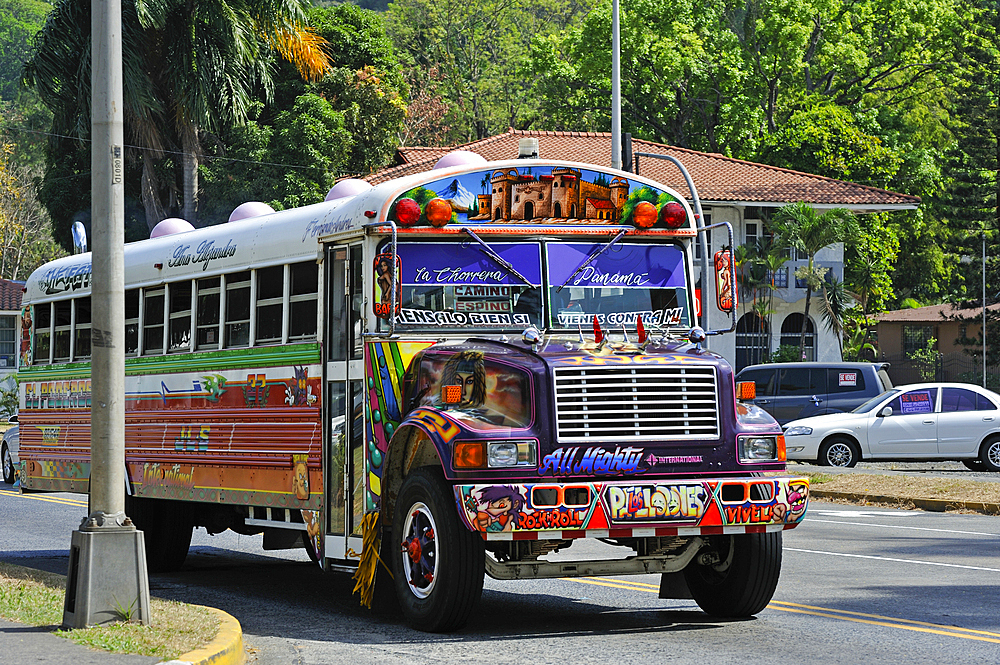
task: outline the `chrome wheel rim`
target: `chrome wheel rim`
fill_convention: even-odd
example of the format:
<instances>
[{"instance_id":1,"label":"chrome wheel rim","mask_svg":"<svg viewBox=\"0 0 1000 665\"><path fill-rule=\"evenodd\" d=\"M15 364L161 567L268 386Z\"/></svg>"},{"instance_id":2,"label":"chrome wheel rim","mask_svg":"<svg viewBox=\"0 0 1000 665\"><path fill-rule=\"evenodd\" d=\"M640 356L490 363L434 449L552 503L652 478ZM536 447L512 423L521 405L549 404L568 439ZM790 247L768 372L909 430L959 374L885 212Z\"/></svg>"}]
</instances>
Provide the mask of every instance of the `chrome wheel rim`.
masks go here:
<instances>
[{"instance_id":1,"label":"chrome wheel rim","mask_svg":"<svg viewBox=\"0 0 1000 665\"><path fill-rule=\"evenodd\" d=\"M13 466L12 457L6 447L3 451L2 468L3 472L3 476L5 479L13 476Z\"/></svg>"},{"instance_id":2,"label":"chrome wheel rim","mask_svg":"<svg viewBox=\"0 0 1000 665\"><path fill-rule=\"evenodd\" d=\"M995 467L1000 467L1000 440L992 442L987 451L987 457L990 463Z\"/></svg>"},{"instance_id":3,"label":"chrome wheel rim","mask_svg":"<svg viewBox=\"0 0 1000 665\"><path fill-rule=\"evenodd\" d=\"M828 461L832 466L845 467L853 460L853 452L848 444L840 443L834 443L828 450L826 456Z\"/></svg>"},{"instance_id":4,"label":"chrome wheel rim","mask_svg":"<svg viewBox=\"0 0 1000 665\"><path fill-rule=\"evenodd\" d=\"M408 511L403 526L403 540L400 554L411 592L419 598L426 598L432 593L437 581L436 563L438 556L438 550L436 542L436 525L432 512L426 504L417 501Z\"/></svg>"}]
</instances>

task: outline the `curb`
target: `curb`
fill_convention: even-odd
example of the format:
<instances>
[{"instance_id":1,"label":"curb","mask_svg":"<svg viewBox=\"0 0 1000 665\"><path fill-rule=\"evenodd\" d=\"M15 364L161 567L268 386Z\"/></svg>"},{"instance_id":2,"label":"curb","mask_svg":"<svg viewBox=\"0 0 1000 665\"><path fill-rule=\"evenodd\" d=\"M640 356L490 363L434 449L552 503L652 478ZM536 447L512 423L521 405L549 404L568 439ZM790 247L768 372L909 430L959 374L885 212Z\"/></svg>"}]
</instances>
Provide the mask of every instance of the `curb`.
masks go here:
<instances>
[{"instance_id":1,"label":"curb","mask_svg":"<svg viewBox=\"0 0 1000 665\"><path fill-rule=\"evenodd\" d=\"M810 497L842 499L856 503L886 503L890 504L911 503L915 508L932 512L943 512L963 509L994 516L1000 515L1000 503L970 502L958 500L902 497L846 492L829 491L810 488Z\"/></svg>"},{"instance_id":2,"label":"curb","mask_svg":"<svg viewBox=\"0 0 1000 665\"><path fill-rule=\"evenodd\" d=\"M182 655L172 661L165 661L163 665L242 665L245 661L245 652L243 644L241 625L234 617L219 609L205 606L198 606L215 614L220 621L218 634L213 640L203 647Z\"/></svg>"}]
</instances>

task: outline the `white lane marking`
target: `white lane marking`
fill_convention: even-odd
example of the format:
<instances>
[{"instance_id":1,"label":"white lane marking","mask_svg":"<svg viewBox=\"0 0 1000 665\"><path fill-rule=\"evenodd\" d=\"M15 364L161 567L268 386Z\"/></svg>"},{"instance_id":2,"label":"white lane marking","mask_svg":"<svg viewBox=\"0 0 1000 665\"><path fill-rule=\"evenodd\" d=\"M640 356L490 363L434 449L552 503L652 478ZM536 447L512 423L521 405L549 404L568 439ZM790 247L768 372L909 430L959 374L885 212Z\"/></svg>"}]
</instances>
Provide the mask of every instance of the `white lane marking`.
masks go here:
<instances>
[{"instance_id":1,"label":"white lane marking","mask_svg":"<svg viewBox=\"0 0 1000 665\"><path fill-rule=\"evenodd\" d=\"M1000 572L1000 569L935 562L903 559L870 555L863 555L810 550L794 548L784 547L783 550L804 553L818 554L844 557L869 559L881 561L906 563L947 567L994 572Z\"/></svg>"},{"instance_id":2,"label":"white lane marking","mask_svg":"<svg viewBox=\"0 0 1000 665\"><path fill-rule=\"evenodd\" d=\"M1000 534L994 533L978 532L955 530L939 529L927 527L918 527L902 525L886 524L876 524L856 522L850 522L838 520L826 520L807 518L805 521L822 523L867 526L882 528L904 529L967 535L974 535L996 537L1000 537Z\"/></svg>"},{"instance_id":3,"label":"white lane marking","mask_svg":"<svg viewBox=\"0 0 1000 665\"><path fill-rule=\"evenodd\" d=\"M914 517L922 514L918 511L901 511L895 512L873 511L845 510L837 510L815 509L810 506L809 514L816 514L834 517Z\"/></svg>"}]
</instances>

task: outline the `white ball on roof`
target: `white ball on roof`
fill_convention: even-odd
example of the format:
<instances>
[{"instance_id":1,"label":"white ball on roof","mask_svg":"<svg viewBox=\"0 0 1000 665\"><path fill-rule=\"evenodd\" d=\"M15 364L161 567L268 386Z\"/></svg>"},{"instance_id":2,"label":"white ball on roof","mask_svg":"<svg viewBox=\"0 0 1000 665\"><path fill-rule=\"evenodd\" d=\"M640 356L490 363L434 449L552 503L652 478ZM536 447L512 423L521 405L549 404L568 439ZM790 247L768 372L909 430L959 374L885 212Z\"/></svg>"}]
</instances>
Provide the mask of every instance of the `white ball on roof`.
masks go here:
<instances>
[{"instance_id":1,"label":"white ball on roof","mask_svg":"<svg viewBox=\"0 0 1000 665\"><path fill-rule=\"evenodd\" d=\"M250 201L242 204L235 208L229 217L228 221L232 222L268 214L275 213L274 209L266 203L254 201Z\"/></svg>"},{"instance_id":2,"label":"white ball on roof","mask_svg":"<svg viewBox=\"0 0 1000 665\"><path fill-rule=\"evenodd\" d=\"M351 178L347 178L337 182L329 191L325 197L325 201L331 201L337 199L358 195L372 188L371 184L363 180Z\"/></svg>"},{"instance_id":3,"label":"white ball on roof","mask_svg":"<svg viewBox=\"0 0 1000 665\"><path fill-rule=\"evenodd\" d=\"M469 151L457 150L448 153L441 157L435 164L433 168L438 169L466 165L484 164L488 161L479 154Z\"/></svg>"},{"instance_id":4,"label":"white ball on roof","mask_svg":"<svg viewBox=\"0 0 1000 665\"><path fill-rule=\"evenodd\" d=\"M150 234L150 238L154 238L176 234L194 230L194 226L182 218L165 218L155 225Z\"/></svg>"}]
</instances>

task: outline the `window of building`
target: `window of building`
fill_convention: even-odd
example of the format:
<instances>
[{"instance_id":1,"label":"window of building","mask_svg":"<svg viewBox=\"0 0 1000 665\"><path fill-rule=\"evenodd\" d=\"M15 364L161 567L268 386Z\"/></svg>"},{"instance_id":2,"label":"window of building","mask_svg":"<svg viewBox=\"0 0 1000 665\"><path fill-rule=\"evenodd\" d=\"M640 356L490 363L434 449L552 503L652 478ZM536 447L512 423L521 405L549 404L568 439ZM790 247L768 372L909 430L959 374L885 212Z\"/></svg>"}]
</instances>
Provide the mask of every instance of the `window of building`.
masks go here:
<instances>
[{"instance_id":1,"label":"window of building","mask_svg":"<svg viewBox=\"0 0 1000 665\"><path fill-rule=\"evenodd\" d=\"M17 362L16 343L16 333L17 317L12 315L2 315L0 318L0 367L16 367Z\"/></svg>"},{"instance_id":2,"label":"window of building","mask_svg":"<svg viewBox=\"0 0 1000 665\"><path fill-rule=\"evenodd\" d=\"M315 338L317 330L318 284L318 265L314 260L290 265L290 284L288 338L292 340Z\"/></svg>"},{"instance_id":3,"label":"window of building","mask_svg":"<svg viewBox=\"0 0 1000 665\"><path fill-rule=\"evenodd\" d=\"M930 340L934 337L934 326L918 326L908 325L903 327L902 331L903 337L903 351L908 354L918 350L926 349Z\"/></svg>"},{"instance_id":4,"label":"window of building","mask_svg":"<svg viewBox=\"0 0 1000 665\"><path fill-rule=\"evenodd\" d=\"M221 297L221 277L212 277L197 280L197 333L196 348L200 350L219 348L219 332Z\"/></svg>"},{"instance_id":5,"label":"window of building","mask_svg":"<svg viewBox=\"0 0 1000 665\"><path fill-rule=\"evenodd\" d=\"M34 343L33 362L38 363L49 363L51 350L51 303L34 306L34 322L35 328Z\"/></svg>"},{"instance_id":6,"label":"window of building","mask_svg":"<svg viewBox=\"0 0 1000 665\"><path fill-rule=\"evenodd\" d=\"M75 310L74 315L74 338L73 359L88 359L91 355L91 323L92 319L91 308L91 298L89 297L80 298L73 300Z\"/></svg>"},{"instance_id":7,"label":"window of building","mask_svg":"<svg viewBox=\"0 0 1000 665\"><path fill-rule=\"evenodd\" d=\"M164 320L165 290L162 286L146 288L143 293L142 340L142 354L162 353L164 346Z\"/></svg>"},{"instance_id":8,"label":"window of building","mask_svg":"<svg viewBox=\"0 0 1000 665\"><path fill-rule=\"evenodd\" d=\"M190 281L168 284L170 302L169 317L168 351L173 352L190 350L191 344L192 286Z\"/></svg>"},{"instance_id":9,"label":"window of building","mask_svg":"<svg viewBox=\"0 0 1000 665\"><path fill-rule=\"evenodd\" d=\"M251 279L251 271L243 271L226 276L225 283L226 296L225 313L225 335L224 346L228 348L249 346L250 341Z\"/></svg>"},{"instance_id":10,"label":"window of building","mask_svg":"<svg viewBox=\"0 0 1000 665\"><path fill-rule=\"evenodd\" d=\"M802 313L792 313L786 317L782 323L781 330L780 345L787 346L799 347L802 336L802 327L804 316ZM811 361L815 361L815 329L811 319L806 319L805 339L804 356L801 360Z\"/></svg>"},{"instance_id":11,"label":"window of building","mask_svg":"<svg viewBox=\"0 0 1000 665\"><path fill-rule=\"evenodd\" d=\"M284 266L274 266L257 270L255 343L270 343L282 341L282 336L284 293Z\"/></svg>"},{"instance_id":12,"label":"window of building","mask_svg":"<svg viewBox=\"0 0 1000 665\"><path fill-rule=\"evenodd\" d=\"M755 314L749 313L739 319L736 330L736 366L737 372L747 366L762 363L767 357L769 341L767 322Z\"/></svg>"},{"instance_id":13,"label":"window of building","mask_svg":"<svg viewBox=\"0 0 1000 665\"><path fill-rule=\"evenodd\" d=\"M783 267L776 271L768 273L772 283L775 288L788 288L788 267Z\"/></svg>"},{"instance_id":14,"label":"window of building","mask_svg":"<svg viewBox=\"0 0 1000 665\"><path fill-rule=\"evenodd\" d=\"M758 231L759 227L757 222L751 222L747 221L744 225L744 245L751 248L756 247L758 240Z\"/></svg>"},{"instance_id":15,"label":"window of building","mask_svg":"<svg viewBox=\"0 0 1000 665\"><path fill-rule=\"evenodd\" d=\"M134 355L138 353L139 345L139 327L140 297L138 288L125 291L125 351L126 355Z\"/></svg>"},{"instance_id":16,"label":"window of building","mask_svg":"<svg viewBox=\"0 0 1000 665\"><path fill-rule=\"evenodd\" d=\"M53 361L66 361L70 359L71 351L72 311L72 300L63 300L54 302Z\"/></svg>"}]
</instances>

